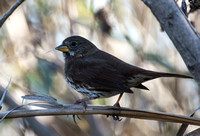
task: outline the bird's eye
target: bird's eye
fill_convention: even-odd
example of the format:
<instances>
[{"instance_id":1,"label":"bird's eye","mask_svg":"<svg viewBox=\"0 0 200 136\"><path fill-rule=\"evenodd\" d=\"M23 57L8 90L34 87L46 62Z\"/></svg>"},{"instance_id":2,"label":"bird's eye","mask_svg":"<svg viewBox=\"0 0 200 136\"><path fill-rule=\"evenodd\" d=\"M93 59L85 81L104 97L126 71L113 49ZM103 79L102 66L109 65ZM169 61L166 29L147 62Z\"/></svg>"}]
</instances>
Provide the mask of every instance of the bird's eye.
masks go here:
<instances>
[{"instance_id":1,"label":"bird's eye","mask_svg":"<svg viewBox=\"0 0 200 136\"><path fill-rule=\"evenodd\" d=\"M77 46L77 42L73 41L71 44L72 47L76 47Z\"/></svg>"}]
</instances>

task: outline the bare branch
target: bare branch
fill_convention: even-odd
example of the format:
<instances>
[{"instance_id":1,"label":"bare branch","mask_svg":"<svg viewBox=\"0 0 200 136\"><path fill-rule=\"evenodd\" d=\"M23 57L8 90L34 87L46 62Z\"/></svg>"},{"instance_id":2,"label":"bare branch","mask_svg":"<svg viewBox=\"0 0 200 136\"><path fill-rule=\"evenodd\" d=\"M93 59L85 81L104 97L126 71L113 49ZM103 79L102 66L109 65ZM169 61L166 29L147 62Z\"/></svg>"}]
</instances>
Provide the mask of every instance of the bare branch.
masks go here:
<instances>
[{"instance_id":1,"label":"bare branch","mask_svg":"<svg viewBox=\"0 0 200 136\"><path fill-rule=\"evenodd\" d=\"M22 109L24 110L16 110L10 113L6 118L18 118L25 117L40 116L44 116L63 115L83 115L94 114L111 115L115 115L123 117L134 118L151 120L164 121L169 122L182 123L196 125L200 125L200 119L192 117L185 116L168 113L151 111L147 110L135 109L129 108L125 108L121 107L120 110L116 107L110 106L88 106L85 111L84 109L85 108L80 105L65 105L61 108L54 108L39 110L28 110ZM8 112L1 112L0 114L0 118L2 118Z\"/></svg>"},{"instance_id":2,"label":"bare branch","mask_svg":"<svg viewBox=\"0 0 200 136\"><path fill-rule=\"evenodd\" d=\"M11 7L5 15L1 18L0 23L0 29L4 23L10 15L14 12L17 7L25 1L26 0L19 0L12 6L14 7Z\"/></svg>"},{"instance_id":3,"label":"bare branch","mask_svg":"<svg viewBox=\"0 0 200 136\"><path fill-rule=\"evenodd\" d=\"M184 133L189 125L187 124L182 124L177 133L176 136L183 136ZM191 117L193 117L196 112L200 109L200 106L194 110L190 116Z\"/></svg>"},{"instance_id":4,"label":"bare branch","mask_svg":"<svg viewBox=\"0 0 200 136\"><path fill-rule=\"evenodd\" d=\"M58 134L57 132L48 125L46 125L42 124L34 118L30 117L31 118L24 118L25 121L29 124L31 129L38 135L44 135L53 136L57 136ZM14 98L10 95L9 91L10 93L9 89L6 95L4 100L4 104L5 104L9 107L7 108L12 108L12 110L14 106L16 111L16 107L20 107L14 100ZM5 88L4 89L1 85L0 87L0 95L3 95Z\"/></svg>"},{"instance_id":5,"label":"bare branch","mask_svg":"<svg viewBox=\"0 0 200 136\"><path fill-rule=\"evenodd\" d=\"M162 27L168 35L179 52L188 68L198 83L200 84L200 45L200 37L199 35L190 23L178 6L174 0L143 0L143 1L151 10L161 25Z\"/></svg>"},{"instance_id":6,"label":"bare branch","mask_svg":"<svg viewBox=\"0 0 200 136\"><path fill-rule=\"evenodd\" d=\"M18 109L24 106L25 105L22 105L18 106L14 108L8 112L0 119L0 124L9 114L17 109Z\"/></svg>"},{"instance_id":7,"label":"bare branch","mask_svg":"<svg viewBox=\"0 0 200 136\"><path fill-rule=\"evenodd\" d=\"M8 88L11 82L11 77L9 81L9 82L6 88L5 89L5 90L1 98L0 103L0 110L2 107L2 105L8 90Z\"/></svg>"}]
</instances>

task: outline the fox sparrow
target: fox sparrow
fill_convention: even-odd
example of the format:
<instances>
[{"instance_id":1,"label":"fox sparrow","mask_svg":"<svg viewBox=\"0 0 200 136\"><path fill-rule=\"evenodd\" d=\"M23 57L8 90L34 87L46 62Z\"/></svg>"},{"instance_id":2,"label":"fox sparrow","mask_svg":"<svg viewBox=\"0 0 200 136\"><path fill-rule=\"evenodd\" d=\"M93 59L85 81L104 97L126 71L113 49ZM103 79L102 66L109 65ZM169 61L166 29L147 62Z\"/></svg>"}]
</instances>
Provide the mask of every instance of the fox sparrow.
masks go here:
<instances>
[{"instance_id":1,"label":"fox sparrow","mask_svg":"<svg viewBox=\"0 0 200 136\"><path fill-rule=\"evenodd\" d=\"M67 82L77 91L82 94L87 96L86 98L78 100L74 103L79 104L86 101L98 98L110 97L115 95L120 94L118 99L115 104L119 106L119 102L124 92L125 93L134 93L130 88L134 87L135 88L143 89L148 90L148 88L141 84L146 81L161 77L171 77L188 78L192 78L192 77L185 75L157 72L147 70L128 64L117 58L105 52L100 50L92 43L88 40L82 37L78 36L72 36L65 39L60 46L56 47L55 49L63 52L65 60L65 74Z\"/></svg>"}]
</instances>

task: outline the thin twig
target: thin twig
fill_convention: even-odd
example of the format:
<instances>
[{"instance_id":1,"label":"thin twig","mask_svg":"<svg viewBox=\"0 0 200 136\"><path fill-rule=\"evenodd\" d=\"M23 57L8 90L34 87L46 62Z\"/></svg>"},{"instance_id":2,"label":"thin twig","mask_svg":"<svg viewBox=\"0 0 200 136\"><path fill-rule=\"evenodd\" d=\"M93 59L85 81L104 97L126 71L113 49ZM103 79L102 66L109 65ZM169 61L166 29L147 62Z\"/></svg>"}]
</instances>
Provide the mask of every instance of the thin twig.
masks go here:
<instances>
[{"instance_id":1,"label":"thin twig","mask_svg":"<svg viewBox=\"0 0 200 136\"><path fill-rule=\"evenodd\" d=\"M4 23L10 15L14 12L17 7L25 1L26 0L18 0L8 11L1 19L0 22L0 29Z\"/></svg>"},{"instance_id":2,"label":"thin twig","mask_svg":"<svg viewBox=\"0 0 200 136\"><path fill-rule=\"evenodd\" d=\"M9 81L9 82L6 88L5 89L5 90L1 98L0 103L0 110L2 107L3 102L8 90L8 88L11 82L11 77Z\"/></svg>"},{"instance_id":3,"label":"thin twig","mask_svg":"<svg viewBox=\"0 0 200 136\"><path fill-rule=\"evenodd\" d=\"M47 126L49 125L40 124L42 123L38 122L35 118L24 118L24 121L28 123L29 125L29 126L34 133L39 136L46 136L44 135L51 136L58 136L58 133L53 129L49 127ZM14 107L18 107L19 105L15 102L15 98L11 96L9 89L4 100L4 103L7 105L8 109L12 109ZM3 94L5 90L5 88L3 88L0 84L0 95L4 95ZM12 83L13 85L13 82Z\"/></svg>"},{"instance_id":4,"label":"thin twig","mask_svg":"<svg viewBox=\"0 0 200 136\"><path fill-rule=\"evenodd\" d=\"M109 106L88 106L86 109L86 110L80 105L64 105L63 107L57 108L53 108L38 110L24 110L26 109L21 110L17 110L13 111L6 116L6 118L18 118L25 117L40 116L44 116L63 115L84 115L93 114L110 115L114 115L123 117L134 118L142 119L153 120L169 122L182 123L194 125L199 125L200 127L200 119L197 118L180 115L173 114L169 113L159 112L138 109L126 108L121 107L119 113L119 109L115 107ZM2 118L8 112L1 112L0 114L0 118Z\"/></svg>"},{"instance_id":5,"label":"thin twig","mask_svg":"<svg viewBox=\"0 0 200 136\"><path fill-rule=\"evenodd\" d=\"M18 109L24 106L25 105L21 105L19 106L18 106L14 108L9 111L0 119L0 123L11 113L17 109Z\"/></svg>"},{"instance_id":6,"label":"thin twig","mask_svg":"<svg viewBox=\"0 0 200 136\"><path fill-rule=\"evenodd\" d=\"M183 136L183 135L188 127L190 125L188 124L182 124L177 133L176 136ZM191 115L190 113L190 117L193 117L196 112L200 109L200 106L196 108L192 113Z\"/></svg>"}]
</instances>

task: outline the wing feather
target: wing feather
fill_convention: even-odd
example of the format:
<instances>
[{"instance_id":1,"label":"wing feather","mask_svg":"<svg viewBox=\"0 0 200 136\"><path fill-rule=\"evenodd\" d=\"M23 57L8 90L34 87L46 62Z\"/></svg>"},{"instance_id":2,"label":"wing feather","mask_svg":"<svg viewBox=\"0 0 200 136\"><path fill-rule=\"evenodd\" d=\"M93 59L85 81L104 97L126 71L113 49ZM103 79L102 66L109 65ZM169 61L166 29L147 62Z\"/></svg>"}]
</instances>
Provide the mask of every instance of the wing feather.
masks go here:
<instances>
[{"instance_id":1,"label":"wing feather","mask_svg":"<svg viewBox=\"0 0 200 136\"><path fill-rule=\"evenodd\" d=\"M72 66L76 67L76 71L74 71L73 72L74 68L70 68L73 69L70 71L68 71L69 76L75 81L73 82L77 82L80 84L86 85L88 90L89 88L91 91L94 87L96 90L107 91L111 91L124 92L133 93L125 84L126 77L125 77L117 71L118 70L114 68L107 63L108 62L98 60L98 64L96 61L91 61L77 62Z\"/></svg>"}]
</instances>

